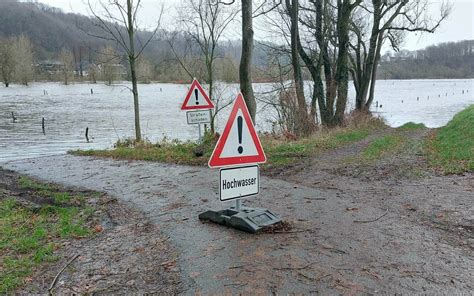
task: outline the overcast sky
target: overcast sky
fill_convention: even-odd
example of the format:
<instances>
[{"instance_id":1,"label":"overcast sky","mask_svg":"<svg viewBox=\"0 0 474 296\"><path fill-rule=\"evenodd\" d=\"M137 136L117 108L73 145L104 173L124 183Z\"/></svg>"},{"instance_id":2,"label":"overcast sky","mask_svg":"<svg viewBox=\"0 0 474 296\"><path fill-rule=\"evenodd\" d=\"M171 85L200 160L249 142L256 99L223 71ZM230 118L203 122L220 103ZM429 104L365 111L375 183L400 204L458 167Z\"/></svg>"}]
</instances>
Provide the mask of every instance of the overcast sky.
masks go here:
<instances>
[{"instance_id":1,"label":"overcast sky","mask_svg":"<svg viewBox=\"0 0 474 296\"><path fill-rule=\"evenodd\" d=\"M442 42L465 40L466 39L474 39L474 0L451 0L453 7L451 15L434 34L409 34L403 48L410 50L420 49L430 45ZM162 5L164 5L164 18L165 28L174 26L174 18L177 14L176 8L181 2L181 0L142 0L143 6L141 13L142 25L150 27L155 23ZM54 7L60 8L64 11L90 15L87 4L87 0L38 0L38 2L44 3ZM234 39L240 39L239 25L237 24L231 29L229 38ZM258 21L255 30L255 35L257 39L262 39L266 37L264 30L259 30ZM434 7L439 7L438 4L443 0L432 0ZM93 5L100 0L90 0ZM440 12L433 8L435 13Z\"/></svg>"}]
</instances>

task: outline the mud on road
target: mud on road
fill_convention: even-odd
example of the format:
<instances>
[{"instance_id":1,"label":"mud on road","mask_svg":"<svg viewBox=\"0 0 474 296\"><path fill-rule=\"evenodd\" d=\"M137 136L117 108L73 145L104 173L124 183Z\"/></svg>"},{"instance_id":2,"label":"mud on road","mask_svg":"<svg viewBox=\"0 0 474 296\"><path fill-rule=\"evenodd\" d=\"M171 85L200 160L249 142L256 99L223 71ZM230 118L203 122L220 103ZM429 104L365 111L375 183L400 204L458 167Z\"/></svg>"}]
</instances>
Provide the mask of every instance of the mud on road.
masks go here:
<instances>
[{"instance_id":1,"label":"mud on road","mask_svg":"<svg viewBox=\"0 0 474 296\"><path fill-rule=\"evenodd\" d=\"M6 167L47 181L104 192L121 200L143 214L166 235L177 252L176 265L179 270L184 294L352 294L393 293L408 294L470 294L474 289L473 223L474 219L473 202L474 179L472 174L447 177L429 173L415 178L400 172L424 163L410 154L385 159L367 166L344 161L360 152L368 142L363 142L304 161L306 166L295 166L284 172L266 172L272 176L262 177L260 195L244 200L245 206L269 208L293 226L290 230L252 235L217 225L199 222L197 215L207 209L221 209L232 204L218 202L218 172L203 168L144 162L118 161L66 155L11 162ZM151 246L143 243L142 248L147 251Z\"/></svg>"}]
</instances>

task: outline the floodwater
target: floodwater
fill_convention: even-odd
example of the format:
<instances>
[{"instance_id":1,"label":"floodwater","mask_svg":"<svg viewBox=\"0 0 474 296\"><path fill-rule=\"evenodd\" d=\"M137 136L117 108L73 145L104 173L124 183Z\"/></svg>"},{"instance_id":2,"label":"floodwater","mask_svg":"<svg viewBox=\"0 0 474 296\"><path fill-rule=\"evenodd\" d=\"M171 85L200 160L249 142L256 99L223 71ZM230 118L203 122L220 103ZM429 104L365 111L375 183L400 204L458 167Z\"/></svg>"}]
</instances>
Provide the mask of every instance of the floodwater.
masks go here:
<instances>
[{"instance_id":1,"label":"floodwater","mask_svg":"<svg viewBox=\"0 0 474 296\"><path fill-rule=\"evenodd\" d=\"M35 83L28 87L14 85L8 88L0 87L0 162L49 155L61 154L74 149L88 149L111 148L118 138L134 137L133 99L126 85L113 86L81 84L65 86L58 83ZM396 127L410 121L423 123L429 127L438 127L446 124L454 115L474 102L474 80L411 80L407 81L378 81L373 109L385 119L389 125ZM186 114L179 109L187 91L187 85L167 84L139 85L141 122L143 135L153 142L163 138L186 140L195 140L198 136L197 126L186 124ZM261 131L269 131L272 126L271 122L274 118L274 112L260 104L257 119L257 129ZM220 85L221 106L236 96L238 85ZM226 107L218 116L217 129L220 130L223 126L230 107ZM273 88L271 84L254 84L256 93L267 92ZM90 143L86 143L85 130L89 128ZM354 92L351 88L349 105L353 105ZM45 118L45 134L42 130L42 118ZM17 119L13 123L11 111Z\"/></svg>"}]
</instances>

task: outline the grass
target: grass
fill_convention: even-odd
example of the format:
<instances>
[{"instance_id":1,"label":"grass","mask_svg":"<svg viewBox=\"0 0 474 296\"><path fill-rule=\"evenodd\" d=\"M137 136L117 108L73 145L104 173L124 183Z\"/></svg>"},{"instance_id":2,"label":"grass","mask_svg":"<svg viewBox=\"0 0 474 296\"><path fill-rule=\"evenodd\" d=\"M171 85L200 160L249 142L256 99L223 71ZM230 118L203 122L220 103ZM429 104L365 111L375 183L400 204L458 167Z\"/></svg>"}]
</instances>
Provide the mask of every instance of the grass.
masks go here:
<instances>
[{"instance_id":1,"label":"grass","mask_svg":"<svg viewBox=\"0 0 474 296\"><path fill-rule=\"evenodd\" d=\"M27 189L41 191L50 191L55 189L52 185L48 184L45 184L37 182L25 176L21 176L19 180L19 186L24 189Z\"/></svg>"},{"instance_id":2,"label":"grass","mask_svg":"<svg viewBox=\"0 0 474 296\"><path fill-rule=\"evenodd\" d=\"M87 221L92 214L91 208L84 205L84 197L72 195L68 193L59 191L50 185L38 183L26 177L21 177L18 184L20 188L29 190L28 195L47 197L54 200L54 204L46 204L36 211L23 207L12 198L0 199L0 269L1 273L0 280L0 294L8 294L23 283L39 265L57 260L54 251L59 248L61 239L76 238L90 236L93 232L91 228L87 226ZM67 206L71 201L81 206Z\"/></svg>"},{"instance_id":3,"label":"grass","mask_svg":"<svg viewBox=\"0 0 474 296\"><path fill-rule=\"evenodd\" d=\"M277 167L286 166L301 160L301 158L308 157L322 151L339 147L343 145L361 140L368 136L369 131L365 129L337 129L339 130L325 131L313 136L295 141L290 141L282 139L273 139L269 137L263 138L262 141L267 157L267 163L262 166L265 167Z\"/></svg>"},{"instance_id":4,"label":"grass","mask_svg":"<svg viewBox=\"0 0 474 296\"><path fill-rule=\"evenodd\" d=\"M156 144L152 144L148 142L143 143L134 146L130 145L124 145L118 144L114 150L88 150L84 151L80 150L70 152L71 154L85 156L94 156L118 159L136 160L155 161L159 162L192 165L203 165L207 164L207 161L210 157L215 143L208 134L201 146L191 141L184 142L180 142L176 140L170 141L166 139ZM199 157L195 157L194 150L200 148L204 154Z\"/></svg>"},{"instance_id":5,"label":"grass","mask_svg":"<svg viewBox=\"0 0 474 296\"><path fill-rule=\"evenodd\" d=\"M427 156L432 165L441 169L446 174L457 174L474 170L474 105L472 105L459 113L445 126L437 130L428 140L425 146Z\"/></svg>"},{"instance_id":6,"label":"grass","mask_svg":"<svg viewBox=\"0 0 474 296\"><path fill-rule=\"evenodd\" d=\"M427 127L422 123L417 123L409 122L397 128L398 130L405 131L416 130L420 129L424 129Z\"/></svg>"},{"instance_id":7,"label":"grass","mask_svg":"<svg viewBox=\"0 0 474 296\"><path fill-rule=\"evenodd\" d=\"M394 134L390 134L376 139L371 142L362 152L361 157L365 160L374 160L379 159L385 155L398 151L403 145L405 141L400 135Z\"/></svg>"},{"instance_id":8,"label":"grass","mask_svg":"<svg viewBox=\"0 0 474 296\"><path fill-rule=\"evenodd\" d=\"M134 146L127 144L123 147L122 146L123 141L112 150L103 150L71 151L70 153L76 155L105 157L118 159L154 161L160 162L202 166L206 164L212 153L215 143L215 139L210 135L206 135L202 144L198 146L195 142L182 142L165 140L157 144L153 144L147 143ZM342 145L361 140L365 138L369 133L370 128L365 126L354 128L341 128L321 131L310 137L293 140L267 135L261 137L261 141L267 156L267 163L262 167L276 167L285 166L295 162L302 157L307 157L324 150L336 148ZM198 148L203 152L202 156L198 157L194 155L194 150Z\"/></svg>"}]
</instances>

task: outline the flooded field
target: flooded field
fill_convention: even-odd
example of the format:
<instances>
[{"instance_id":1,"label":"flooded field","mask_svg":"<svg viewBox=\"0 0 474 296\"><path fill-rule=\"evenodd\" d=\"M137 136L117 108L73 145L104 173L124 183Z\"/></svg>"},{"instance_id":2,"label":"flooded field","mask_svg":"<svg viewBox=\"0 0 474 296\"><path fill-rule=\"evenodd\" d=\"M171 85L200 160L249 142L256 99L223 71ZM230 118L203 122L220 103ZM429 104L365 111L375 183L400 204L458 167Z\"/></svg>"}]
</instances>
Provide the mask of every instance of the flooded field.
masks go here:
<instances>
[{"instance_id":1,"label":"flooded field","mask_svg":"<svg viewBox=\"0 0 474 296\"><path fill-rule=\"evenodd\" d=\"M65 86L58 83L35 83L28 87L14 85L9 88L0 87L0 162L11 160L64 153L72 149L110 148L120 138L133 137L133 101L129 90L125 85L115 86L80 84ZM379 107L374 103L373 109L392 126L399 126L410 121L423 123L429 127L438 127L444 125L458 112L467 106L474 103L474 80L412 80L408 81L377 81L376 97ZM167 84L139 85L142 132L145 137L153 141L166 137L171 139L190 140L196 139L198 134L197 127L186 125L186 113L179 110L187 90L187 85ZM260 131L270 131L273 114L270 109L261 109L258 114L257 127ZM221 86L220 96L224 102L234 98L239 85ZM269 84L255 84L255 93L268 91L273 87ZM217 127L220 131L229 110L228 106L218 118ZM88 126L91 143L86 142L85 131ZM351 100L348 104L353 105L354 92L351 88ZM42 130L42 118L45 118L45 134ZM13 122L11 112L17 119Z\"/></svg>"}]
</instances>

